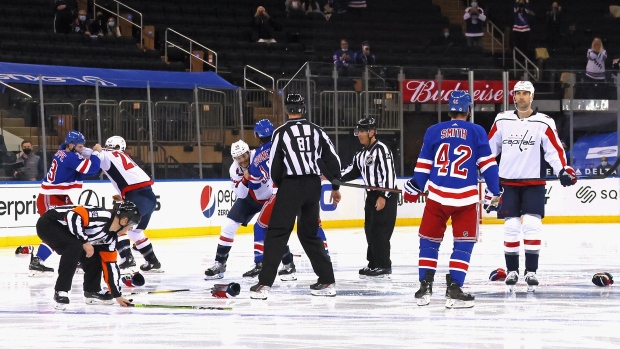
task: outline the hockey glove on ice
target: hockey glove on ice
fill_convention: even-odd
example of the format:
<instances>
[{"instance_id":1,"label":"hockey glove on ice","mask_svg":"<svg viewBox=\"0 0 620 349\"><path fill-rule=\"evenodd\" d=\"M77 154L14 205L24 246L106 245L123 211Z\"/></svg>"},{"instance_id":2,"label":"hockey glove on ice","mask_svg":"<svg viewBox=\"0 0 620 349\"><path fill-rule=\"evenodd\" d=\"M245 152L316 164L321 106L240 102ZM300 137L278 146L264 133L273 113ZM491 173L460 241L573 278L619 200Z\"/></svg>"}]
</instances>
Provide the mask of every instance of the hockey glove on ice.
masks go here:
<instances>
[{"instance_id":1,"label":"hockey glove on ice","mask_svg":"<svg viewBox=\"0 0 620 349\"><path fill-rule=\"evenodd\" d=\"M405 188L404 186L405 191L403 197L404 201L408 203L413 203L417 201L419 196L422 192L422 190L418 188L417 184L412 180L414 179L409 179L405 184Z\"/></svg>"},{"instance_id":2,"label":"hockey glove on ice","mask_svg":"<svg viewBox=\"0 0 620 349\"><path fill-rule=\"evenodd\" d=\"M577 175L575 171L572 167L568 166L565 166L559 173L559 178L560 182L564 187L574 185L577 181Z\"/></svg>"},{"instance_id":3,"label":"hockey glove on ice","mask_svg":"<svg viewBox=\"0 0 620 349\"><path fill-rule=\"evenodd\" d=\"M215 284L211 289L211 293L213 297L218 298L233 298L237 296L240 292L240 284L232 282L228 284Z\"/></svg>"},{"instance_id":4,"label":"hockey glove on ice","mask_svg":"<svg viewBox=\"0 0 620 349\"><path fill-rule=\"evenodd\" d=\"M597 273L593 276L592 281L595 285L603 287L604 286L612 285L614 283L613 278L611 274L606 272L601 272Z\"/></svg>"},{"instance_id":5,"label":"hockey glove on ice","mask_svg":"<svg viewBox=\"0 0 620 349\"><path fill-rule=\"evenodd\" d=\"M500 192L499 195L494 195L490 192L488 188L485 188L485 192L483 200L483 207L486 212L489 213L492 211L498 211L500 208L502 204L501 196L503 195L503 188Z\"/></svg>"}]
</instances>

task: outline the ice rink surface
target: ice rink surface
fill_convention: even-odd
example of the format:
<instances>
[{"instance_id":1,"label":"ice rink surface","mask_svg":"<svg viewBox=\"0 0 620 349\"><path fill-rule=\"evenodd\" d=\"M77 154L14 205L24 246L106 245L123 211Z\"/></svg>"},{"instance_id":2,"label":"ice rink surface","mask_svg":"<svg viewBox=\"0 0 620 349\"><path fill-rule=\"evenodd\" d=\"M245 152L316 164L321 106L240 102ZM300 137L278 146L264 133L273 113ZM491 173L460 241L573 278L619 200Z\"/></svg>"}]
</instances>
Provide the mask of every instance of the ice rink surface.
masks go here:
<instances>
[{"instance_id":1,"label":"ice rink surface","mask_svg":"<svg viewBox=\"0 0 620 349\"><path fill-rule=\"evenodd\" d=\"M231 307L233 310L214 310L123 308L117 305L86 305L82 296L81 274L76 274L67 311L56 311L52 300L55 277L28 277L28 255L16 256L13 248L0 249L0 323L0 348L371 348L616 348L620 346L620 284L602 288L592 284L591 277L595 272L606 271L620 278L620 226L612 224L545 225L538 277L541 284L535 293L526 293L522 276L516 294L508 292L503 282L488 282L490 271L504 266L502 225L482 225L482 240L475 246L464 290L476 296L474 309L446 309L444 295L448 260L452 247L452 238L446 239L442 245L431 305L424 307L416 306L414 295L419 286L417 267L418 242L417 227L397 227L392 240L393 275L391 281L368 281L358 279L358 269L365 265L366 242L362 229L331 229L326 232L336 275L338 296L331 298L311 296L308 288L316 279L295 235L290 240L291 249L302 257L296 257L298 281L292 282L276 281L267 301L249 299L249 288L253 283L242 279L240 274L252 268L252 235L238 235L234 244L225 277L216 283L239 282L243 289L236 299L214 299L208 290L216 281L204 281L204 270L213 263L218 237L154 240L154 248L165 270L163 274L145 274L146 286L125 288L123 292L182 289L189 288L189 292L129 296L135 303L219 307ZM53 256L47 265L56 268L59 256ZM138 264L143 261L134 250Z\"/></svg>"}]
</instances>

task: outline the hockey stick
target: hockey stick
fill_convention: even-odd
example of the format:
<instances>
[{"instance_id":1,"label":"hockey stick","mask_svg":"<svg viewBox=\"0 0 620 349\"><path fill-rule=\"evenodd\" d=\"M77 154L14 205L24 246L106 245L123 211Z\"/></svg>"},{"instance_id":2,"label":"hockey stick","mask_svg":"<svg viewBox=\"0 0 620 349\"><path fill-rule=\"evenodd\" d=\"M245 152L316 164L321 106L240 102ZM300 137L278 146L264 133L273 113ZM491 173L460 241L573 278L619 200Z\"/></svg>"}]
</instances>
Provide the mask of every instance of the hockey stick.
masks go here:
<instances>
[{"instance_id":1,"label":"hockey stick","mask_svg":"<svg viewBox=\"0 0 620 349\"><path fill-rule=\"evenodd\" d=\"M591 176L580 178L577 180L592 179L603 179L608 178L611 174L617 170L620 163L620 157L618 157L612 166L608 169L601 175ZM515 182L536 181L544 180L547 181L552 181L559 180L559 176L554 178L528 178L510 179L500 178L500 182Z\"/></svg>"},{"instance_id":2,"label":"hockey stick","mask_svg":"<svg viewBox=\"0 0 620 349\"><path fill-rule=\"evenodd\" d=\"M397 193L401 193L402 191L403 190L397 189L387 188L370 186L358 184L350 183L343 182L337 179L334 179L330 182L334 185L346 186L356 188L378 191L384 191Z\"/></svg>"},{"instance_id":3,"label":"hockey stick","mask_svg":"<svg viewBox=\"0 0 620 349\"><path fill-rule=\"evenodd\" d=\"M176 289L172 290L163 290L149 291L137 292L125 293L123 294L127 296L136 295L157 294L173 293L178 292L184 292L193 291L190 289ZM208 291L206 290L199 290L201 291ZM198 290L194 290L197 291L199 291Z\"/></svg>"},{"instance_id":4,"label":"hockey stick","mask_svg":"<svg viewBox=\"0 0 620 349\"><path fill-rule=\"evenodd\" d=\"M127 306L131 307L144 308L154 308L177 309L185 309L206 310L232 310L232 307L205 307L201 306L183 305L172 305L152 304L131 303Z\"/></svg>"}]
</instances>

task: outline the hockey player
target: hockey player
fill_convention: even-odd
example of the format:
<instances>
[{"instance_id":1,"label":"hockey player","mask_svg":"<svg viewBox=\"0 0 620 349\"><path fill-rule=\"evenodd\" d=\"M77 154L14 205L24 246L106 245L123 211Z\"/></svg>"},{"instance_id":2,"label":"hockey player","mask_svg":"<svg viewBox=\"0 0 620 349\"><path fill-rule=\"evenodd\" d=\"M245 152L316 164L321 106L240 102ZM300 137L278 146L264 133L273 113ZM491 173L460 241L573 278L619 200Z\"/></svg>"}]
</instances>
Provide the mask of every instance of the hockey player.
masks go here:
<instances>
[{"instance_id":1,"label":"hockey player","mask_svg":"<svg viewBox=\"0 0 620 349\"><path fill-rule=\"evenodd\" d=\"M504 190L502 210L498 212L498 218L504 218L504 248L507 274L506 283L512 291L518 281L520 238L518 234L522 233L525 253L525 279L529 291L534 291L539 283L536 276L542 237L542 220L544 216L545 180L518 181L521 179L539 178L544 174L543 159L550 164L564 186L574 185L578 179L576 173L567 163L565 152L558 137L554 120L544 114L533 111L531 107L534 96L534 87L530 81L518 81L514 88L514 101L516 110L503 112L498 114L489 133L489 143L494 156L501 154L499 172Z\"/></svg>"},{"instance_id":2,"label":"hockey player","mask_svg":"<svg viewBox=\"0 0 620 349\"><path fill-rule=\"evenodd\" d=\"M267 229L275 200L277 188L274 188L273 183L269 175L269 155L271 148L271 138L274 128L271 122L264 118L256 123L254 129L255 135L261 143L261 146L255 150L255 154L249 167L250 181L250 188L256 190L262 187L267 186L272 189L272 195L262 208L254 228L254 243L255 267L251 270L243 274L244 277L251 278L258 276L262 268L262 262L263 258L265 233ZM296 280L295 274L296 270L293 257L287 245L287 248L282 260L283 267L278 273L282 281L292 281ZM326 238L319 220L319 229L317 234L323 241L327 252L327 245Z\"/></svg>"},{"instance_id":3,"label":"hockey player","mask_svg":"<svg viewBox=\"0 0 620 349\"><path fill-rule=\"evenodd\" d=\"M91 159L80 155L84 149L85 139L83 135L77 131L73 130L68 132L63 143L52 159L51 166L47 174L42 181L40 193L37 198L37 208L40 215L42 215L48 210L56 206L72 204L69 194L73 189L82 189L83 177L95 175L100 170L100 160L96 156ZM54 269L46 266L42 263L52 254L53 249L44 242L42 242L37 250L37 255L31 255L31 260L29 266L29 275L32 276L43 273L53 273ZM92 148L93 154L98 154L102 149L101 145L97 144Z\"/></svg>"},{"instance_id":4,"label":"hockey player","mask_svg":"<svg viewBox=\"0 0 620 349\"><path fill-rule=\"evenodd\" d=\"M115 197L116 201L121 201L125 200L133 202L138 208L141 215L140 223L125 234L119 235L117 247L121 259L119 267L123 269L137 266L131 252L129 238L134 242L137 250L144 256L145 263L139 267L143 271L162 272L161 265L155 254L151 242L143 232L147 227L157 203L156 197L152 190L153 180L125 153L126 145L124 138L117 136L112 136L106 140L104 150L97 155L101 162L101 168L105 173L118 193Z\"/></svg>"},{"instance_id":5,"label":"hockey player","mask_svg":"<svg viewBox=\"0 0 620 349\"><path fill-rule=\"evenodd\" d=\"M470 95L464 91L452 91L449 101L449 113L451 120L431 126L425 133L423 146L415 168L413 178L406 183L404 197L405 202L415 202L428 183L428 193L419 233L420 238L419 271L420 289L415 293L416 303L421 306L429 304L437 264L439 248L444 236L448 219L452 219L454 243L449 265L450 272L446 276L447 287L446 294L446 308L473 308L475 296L463 293L462 288L468 269L472 251L478 236L478 169L482 174L487 182L488 193L485 197L485 209L489 210L498 210L501 195L497 164L489 146L486 133L482 127L467 121L472 101Z\"/></svg>"},{"instance_id":6,"label":"hockey player","mask_svg":"<svg viewBox=\"0 0 620 349\"><path fill-rule=\"evenodd\" d=\"M140 221L140 215L136 206L129 201L118 204L113 210L106 210L102 208L70 205L64 206L59 206L49 210L39 218L36 227L38 236L47 244L61 255L54 296L57 310L64 310L69 301L68 293L71 288L73 277L79 260L84 271L84 295L86 304L112 304L113 298L123 307L129 306L130 301L122 297L120 283L120 272L116 262L117 253L115 246L118 233L124 233ZM105 282L110 292L101 290L101 283L102 273Z\"/></svg>"}]
</instances>

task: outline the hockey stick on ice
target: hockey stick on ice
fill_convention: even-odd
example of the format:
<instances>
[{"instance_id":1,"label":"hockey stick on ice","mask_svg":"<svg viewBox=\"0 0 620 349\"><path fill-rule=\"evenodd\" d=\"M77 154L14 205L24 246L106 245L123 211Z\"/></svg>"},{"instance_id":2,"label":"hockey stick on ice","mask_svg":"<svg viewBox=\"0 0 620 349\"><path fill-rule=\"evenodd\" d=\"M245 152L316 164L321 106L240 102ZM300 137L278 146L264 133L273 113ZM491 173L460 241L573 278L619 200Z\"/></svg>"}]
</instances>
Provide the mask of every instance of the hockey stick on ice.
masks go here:
<instances>
[{"instance_id":1,"label":"hockey stick on ice","mask_svg":"<svg viewBox=\"0 0 620 349\"><path fill-rule=\"evenodd\" d=\"M349 183L343 182L337 179L334 179L330 182L334 185L346 186L356 188L378 191L384 191L397 193L401 193L402 191L403 190L397 189L387 188L370 186L359 184Z\"/></svg>"},{"instance_id":2,"label":"hockey stick on ice","mask_svg":"<svg viewBox=\"0 0 620 349\"><path fill-rule=\"evenodd\" d=\"M205 289L203 290L202 290L180 289L175 289L171 290L163 290L149 291L137 292L125 293L123 294L127 296L136 295L157 294L173 293L178 292L201 291L209 291Z\"/></svg>"},{"instance_id":3,"label":"hockey stick on ice","mask_svg":"<svg viewBox=\"0 0 620 349\"><path fill-rule=\"evenodd\" d=\"M153 308L176 309L185 309L206 310L232 310L232 307L208 307L188 305L172 305L152 304L148 304L132 303L128 305L129 307L146 308Z\"/></svg>"},{"instance_id":4,"label":"hockey stick on ice","mask_svg":"<svg viewBox=\"0 0 620 349\"><path fill-rule=\"evenodd\" d=\"M577 180L592 179L603 179L607 178L617 170L620 164L620 157L618 157L612 166L608 169L601 175L591 176L580 178ZM500 178L500 182L516 182L535 181L539 181L543 180L548 181L560 180L556 177L554 178L528 178L510 179Z\"/></svg>"}]
</instances>

